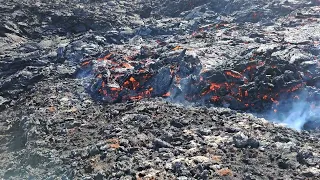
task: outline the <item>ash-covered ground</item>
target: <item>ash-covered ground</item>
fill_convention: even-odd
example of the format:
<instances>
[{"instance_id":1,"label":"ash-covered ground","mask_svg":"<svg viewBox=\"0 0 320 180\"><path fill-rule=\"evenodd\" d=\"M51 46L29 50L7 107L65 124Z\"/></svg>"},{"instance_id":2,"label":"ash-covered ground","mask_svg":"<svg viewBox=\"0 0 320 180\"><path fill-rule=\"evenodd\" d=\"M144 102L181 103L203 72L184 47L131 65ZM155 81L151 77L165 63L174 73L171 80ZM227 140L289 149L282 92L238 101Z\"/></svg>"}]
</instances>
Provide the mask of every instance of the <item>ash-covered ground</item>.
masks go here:
<instances>
[{"instance_id":1,"label":"ash-covered ground","mask_svg":"<svg viewBox=\"0 0 320 180\"><path fill-rule=\"evenodd\" d=\"M0 178L8 179L169 179L320 179L319 133L320 123L320 66L320 0L273 0L269 1L227 0L194 0L160 1L134 0L130 1L114 0L107 1L99 0L54 0L48 1L32 0L0 0Z\"/></svg>"}]
</instances>

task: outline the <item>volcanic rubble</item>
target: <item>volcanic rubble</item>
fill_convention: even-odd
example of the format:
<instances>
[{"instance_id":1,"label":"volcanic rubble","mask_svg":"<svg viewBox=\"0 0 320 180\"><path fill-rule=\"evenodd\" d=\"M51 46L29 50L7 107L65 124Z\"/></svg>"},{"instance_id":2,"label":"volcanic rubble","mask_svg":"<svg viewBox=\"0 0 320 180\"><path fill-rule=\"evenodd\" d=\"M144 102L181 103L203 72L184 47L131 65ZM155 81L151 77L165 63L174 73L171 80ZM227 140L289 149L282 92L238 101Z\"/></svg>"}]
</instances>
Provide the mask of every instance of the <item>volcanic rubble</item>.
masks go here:
<instances>
[{"instance_id":1,"label":"volcanic rubble","mask_svg":"<svg viewBox=\"0 0 320 180\"><path fill-rule=\"evenodd\" d=\"M0 176L4 179L198 179L320 179L319 111L320 85L320 0L273 0L269 1L223 0L132 1L72 0L67 1L57 0L44 1L38 0L0 0L0 148Z\"/></svg>"}]
</instances>

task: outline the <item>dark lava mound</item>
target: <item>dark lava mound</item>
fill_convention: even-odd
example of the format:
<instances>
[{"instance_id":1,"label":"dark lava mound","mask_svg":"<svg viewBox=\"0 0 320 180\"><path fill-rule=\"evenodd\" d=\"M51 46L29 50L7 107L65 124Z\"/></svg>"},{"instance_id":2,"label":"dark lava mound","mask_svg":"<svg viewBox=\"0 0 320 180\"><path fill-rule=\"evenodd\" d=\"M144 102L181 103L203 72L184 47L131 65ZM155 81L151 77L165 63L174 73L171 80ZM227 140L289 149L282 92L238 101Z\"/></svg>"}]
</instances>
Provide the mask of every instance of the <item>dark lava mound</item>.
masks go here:
<instances>
[{"instance_id":1,"label":"dark lava mound","mask_svg":"<svg viewBox=\"0 0 320 180\"><path fill-rule=\"evenodd\" d=\"M293 128L315 129L319 126L303 126L309 119L316 119L319 106L320 70L318 61L320 52L319 39L314 37L307 42L293 44L282 39L277 43L262 33L251 33L249 37L255 39L252 46L257 46L242 52L234 58L210 68L205 67L215 59L203 59L209 48L196 47L192 48L187 44L198 43L204 47L203 40L207 41L214 38L214 33L222 29L231 35L236 29L243 29L247 27L232 27L236 25L225 24L217 24L214 28L210 25L182 38L183 44L176 40L176 46L166 41L166 37L146 37L145 42L136 47L128 44L114 47L96 59L86 59L81 62L79 74L83 77L89 75L94 78L89 83L88 90L93 97L100 101L111 103L124 102L146 98L163 97L171 101L198 105L228 107L232 109L256 113L266 116L270 119L276 119L280 121L296 121L292 119L288 119L288 115L297 119L299 125L292 125ZM228 37L233 40L227 42L229 46L244 46L249 43ZM292 116L292 110L297 107L304 110L301 115ZM219 46L219 41L211 42L211 46ZM291 57L280 57L292 52ZM256 37L261 37L257 42ZM294 51L299 49L299 53ZM161 41L156 38L161 38Z\"/></svg>"}]
</instances>

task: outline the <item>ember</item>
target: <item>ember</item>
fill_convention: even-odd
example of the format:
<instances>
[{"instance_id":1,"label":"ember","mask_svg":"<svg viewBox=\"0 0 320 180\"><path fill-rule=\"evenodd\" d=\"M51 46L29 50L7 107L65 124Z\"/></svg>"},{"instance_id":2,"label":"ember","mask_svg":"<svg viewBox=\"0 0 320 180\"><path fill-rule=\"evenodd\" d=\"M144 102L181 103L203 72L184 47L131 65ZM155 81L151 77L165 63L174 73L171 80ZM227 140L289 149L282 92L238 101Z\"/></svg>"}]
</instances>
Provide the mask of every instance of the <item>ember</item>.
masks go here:
<instances>
[{"instance_id":1,"label":"ember","mask_svg":"<svg viewBox=\"0 0 320 180\"><path fill-rule=\"evenodd\" d=\"M227 75L231 76L235 78L239 78L238 79L242 78L242 75L240 73L236 73L231 71L227 71L226 74Z\"/></svg>"},{"instance_id":2,"label":"ember","mask_svg":"<svg viewBox=\"0 0 320 180\"><path fill-rule=\"evenodd\" d=\"M86 61L82 62L81 66L85 66L89 65L91 61Z\"/></svg>"},{"instance_id":3,"label":"ember","mask_svg":"<svg viewBox=\"0 0 320 180\"><path fill-rule=\"evenodd\" d=\"M293 92L298 90L303 87L304 84L302 83L300 84L299 84L287 90L287 92Z\"/></svg>"}]
</instances>

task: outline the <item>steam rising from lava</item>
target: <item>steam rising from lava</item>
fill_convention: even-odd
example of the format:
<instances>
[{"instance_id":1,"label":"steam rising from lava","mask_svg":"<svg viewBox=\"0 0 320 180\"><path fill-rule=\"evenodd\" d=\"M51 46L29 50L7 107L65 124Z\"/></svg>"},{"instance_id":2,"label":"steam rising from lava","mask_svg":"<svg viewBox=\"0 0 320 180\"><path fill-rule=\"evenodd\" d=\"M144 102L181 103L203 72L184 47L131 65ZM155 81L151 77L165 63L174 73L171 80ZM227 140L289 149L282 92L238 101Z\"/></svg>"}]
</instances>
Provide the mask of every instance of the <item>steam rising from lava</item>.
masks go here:
<instances>
[{"instance_id":1,"label":"steam rising from lava","mask_svg":"<svg viewBox=\"0 0 320 180\"><path fill-rule=\"evenodd\" d=\"M317 98L313 99L311 95L313 94L312 91L307 91L308 88L302 90L299 94L294 96L288 97L288 95L281 100L278 106L272 107L273 111L266 114L266 116L269 120L273 120L275 122L282 123L294 129L300 130L305 129L314 129L320 126L320 107L317 102Z\"/></svg>"}]
</instances>

